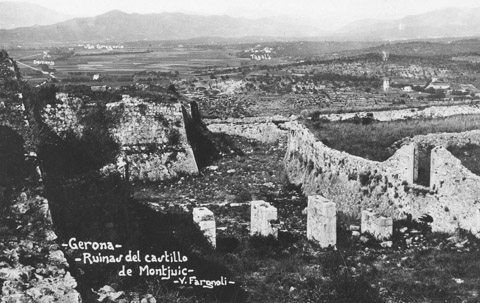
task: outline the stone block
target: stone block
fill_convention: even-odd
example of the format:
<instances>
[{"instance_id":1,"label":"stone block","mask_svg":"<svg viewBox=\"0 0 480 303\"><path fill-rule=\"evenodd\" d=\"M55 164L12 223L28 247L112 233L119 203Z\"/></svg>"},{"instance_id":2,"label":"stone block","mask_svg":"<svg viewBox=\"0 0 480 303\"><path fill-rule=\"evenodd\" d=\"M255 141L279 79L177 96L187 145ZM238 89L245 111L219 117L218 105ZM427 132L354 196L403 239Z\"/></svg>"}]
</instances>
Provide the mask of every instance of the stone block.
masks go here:
<instances>
[{"instance_id":1,"label":"stone block","mask_svg":"<svg viewBox=\"0 0 480 303\"><path fill-rule=\"evenodd\" d=\"M193 209L193 220L195 223L203 233L211 245L215 248L216 246L216 225L214 215L212 211L205 207L197 207Z\"/></svg>"},{"instance_id":2,"label":"stone block","mask_svg":"<svg viewBox=\"0 0 480 303\"><path fill-rule=\"evenodd\" d=\"M261 200L257 201L251 201L251 214L250 231L250 235L256 235L267 236L272 235L277 238L278 234L278 230L272 226L271 221L277 220L277 209L264 201Z\"/></svg>"},{"instance_id":3,"label":"stone block","mask_svg":"<svg viewBox=\"0 0 480 303\"><path fill-rule=\"evenodd\" d=\"M363 210L361 214L361 232L364 233L369 233L373 230L372 221L373 223L374 212L369 209L365 210Z\"/></svg>"},{"instance_id":4,"label":"stone block","mask_svg":"<svg viewBox=\"0 0 480 303\"><path fill-rule=\"evenodd\" d=\"M336 245L336 204L321 196L317 195L308 197L307 218L307 239L318 241L321 247L327 247Z\"/></svg>"},{"instance_id":5,"label":"stone block","mask_svg":"<svg viewBox=\"0 0 480 303\"><path fill-rule=\"evenodd\" d=\"M377 214L370 210L363 210L361 218L361 229L362 233L368 233L372 235L376 238L380 240L388 239L392 236L393 232L393 220L391 217L387 217L381 216Z\"/></svg>"}]
</instances>

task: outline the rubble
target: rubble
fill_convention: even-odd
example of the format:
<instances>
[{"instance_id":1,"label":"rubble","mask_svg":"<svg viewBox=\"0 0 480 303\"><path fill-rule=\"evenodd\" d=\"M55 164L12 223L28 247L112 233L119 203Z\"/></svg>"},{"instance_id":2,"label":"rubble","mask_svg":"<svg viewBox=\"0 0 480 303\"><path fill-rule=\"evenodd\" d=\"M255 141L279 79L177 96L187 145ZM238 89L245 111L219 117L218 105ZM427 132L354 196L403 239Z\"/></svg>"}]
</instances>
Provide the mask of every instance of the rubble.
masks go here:
<instances>
[{"instance_id":1,"label":"rubble","mask_svg":"<svg viewBox=\"0 0 480 303\"><path fill-rule=\"evenodd\" d=\"M77 283L67 270L69 266L65 257L59 246L53 240L57 238L52 229L53 228L47 199L29 192L21 192L15 200L15 204L11 205L10 216L6 219L16 223L14 229L9 231L2 230L2 236L5 240L0 243L0 259L9 261L0 262L0 279L4 280L1 290L1 302L65 302L78 303L82 302L80 295L76 289ZM9 240L10 234L17 234L15 241Z\"/></svg>"}]
</instances>

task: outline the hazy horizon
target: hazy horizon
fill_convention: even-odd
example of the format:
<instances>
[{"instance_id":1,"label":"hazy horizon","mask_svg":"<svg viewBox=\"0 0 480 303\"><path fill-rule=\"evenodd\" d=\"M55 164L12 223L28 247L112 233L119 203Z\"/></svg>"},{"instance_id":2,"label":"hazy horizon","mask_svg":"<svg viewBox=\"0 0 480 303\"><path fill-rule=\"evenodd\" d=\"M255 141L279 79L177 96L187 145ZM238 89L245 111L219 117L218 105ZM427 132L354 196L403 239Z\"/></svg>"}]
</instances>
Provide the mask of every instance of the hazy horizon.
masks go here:
<instances>
[{"instance_id":1,"label":"hazy horizon","mask_svg":"<svg viewBox=\"0 0 480 303\"><path fill-rule=\"evenodd\" d=\"M480 3L474 0L466 0L459 3L452 0L427 0L420 2L413 0L368 0L364 1L352 0L321 1L309 0L284 1L264 0L260 2L252 0L245 0L241 2L226 0L205 0L201 2L193 0L157 1L141 0L134 1L126 0L85 0L81 1L63 0L36 0L35 2L19 0L0 1L1 2L24 2L36 4L75 17L84 17L100 15L112 10L118 10L128 13L138 13L142 14L168 12L177 12L201 15L227 15L233 17L258 18L267 17L286 17L316 26L323 27L327 30L332 30L346 25L352 22L364 19L398 19L403 17L451 7L466 8L480 7Z\"/></svg>"}]
</instances>

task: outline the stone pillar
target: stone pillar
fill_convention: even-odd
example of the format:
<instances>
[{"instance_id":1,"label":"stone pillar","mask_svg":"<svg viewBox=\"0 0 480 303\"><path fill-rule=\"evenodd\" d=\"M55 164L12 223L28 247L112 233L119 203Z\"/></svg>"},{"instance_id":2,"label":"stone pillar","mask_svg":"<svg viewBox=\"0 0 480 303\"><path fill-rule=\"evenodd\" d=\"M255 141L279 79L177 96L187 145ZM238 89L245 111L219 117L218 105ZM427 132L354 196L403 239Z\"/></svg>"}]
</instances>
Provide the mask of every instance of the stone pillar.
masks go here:
<instances>
[{"instance_id":1,"label":"stone pillar","mask_svg":"<svg viewBox=\"0 0 480 303\"><path fill-rule=\"evenodd\" d=\"M318 195L308 197L307 220L307 239L318 241L321 247L336 246L336 204L319 195Z\"/></svg>"},{"instance_id":2,"label":"stone pillar","mask_svg":"<svg viewBox=\"0 0 480 303\"><path fill-rule=\"evenodd\" d=\"M368 209L367 210L363 210L361 213L361 232L364 233L372 233L373 229L373 220L374 214L372 210Z\"/></svg>"},{"instance_id":3,"label":"stone pillar","mask_svg":"<svg viewBox=\"0 0 480 303\"><path fill-rule=\"evenodd\" d=\"M374 223L375 223L375 235L377 239L382 240L386 240L390 239L393 234L393 220L391 217L385 218L387 217L379 216L381 217L377 217Z\"/></svg>"},{"instance_id":4,"label":"stone pillar","mask_svg":"<svg viewBox=\"0 0 480 303\"><path fill-rule=\"evenodd\" d=\"M372 235L376 238L380 240L388 239L392 236L393 232L393 219L390 217L387 218L376 214L370 210L363 210L361 217L361 229L362 233L368 233Z\"/></svg>"},{"instance_id":5,"label":"stone pillar","mask_svg":"<svg viewBox=\"0 0 480 303\"><path fill-rule=\"evenodd\" d=\"M418 180L418 169L419 161L418 148L415 144L414 146L413 153L414 160L413 167L413 181L416 183Z\"/></svg>"},{"instance_id":6,"label":"stone pillar","mask_svg":"<svg viewBox=\"0 0 480 303\"><path fill-rule=\"evenodd\" d=\"M273 235L274 237L278 237L278 230L271 225L271 221L277 220L277 209L264 201L260 200L250 202L251 206L251 216L250 231L250 235L258 235L265 236Z\"/></svg>"},{"instance_id":7,"label":"stone pillar","mask_svg":"<svg viewBox=\"0 0 480 303\"><path fill-rule=\"evenodd\" d=\"M440 163L441 159L438 161L435 159L438 157L437 150L438 152L438 147L431 149L430 168L430 188L433 190L439 190L439 185L440 185L439 181L437 177L437 166L436 168L437 162Z\"/></svg>"},{"instance_id":8,"label":"stone pillar","mask_svg":"<svg viewBox=\"0 0 480 303\"><path fill-rule=\"evenodd\" d=\"M406 161L406 165L405 176L404 175L405 181L406 181L410 184L414 184L418 179L418 150L415 144L411 144L405 148L407 153L405 157Z\"/></svg>"},{"instance_id":9,"label":"stone pillar","mask_svg":"<svg viewBox=\"0 0 480 303\"><path fill-rule=\"evenodd\" d=\"M197 207L193 209L193 220L195 223L203 233L211 245L216 249L216 225L214 215L212 211L205 207Z\"/></svg>"}]
</instances>

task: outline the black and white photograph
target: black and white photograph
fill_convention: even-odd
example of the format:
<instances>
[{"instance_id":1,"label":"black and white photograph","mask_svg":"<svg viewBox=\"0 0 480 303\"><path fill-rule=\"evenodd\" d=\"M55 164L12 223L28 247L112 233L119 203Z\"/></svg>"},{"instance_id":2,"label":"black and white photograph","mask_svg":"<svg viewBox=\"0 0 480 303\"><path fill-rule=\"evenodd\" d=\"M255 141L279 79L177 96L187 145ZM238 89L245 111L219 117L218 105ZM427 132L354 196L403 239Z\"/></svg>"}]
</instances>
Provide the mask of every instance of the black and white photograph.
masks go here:
<instances>
[{"instance_id":1,"label":"black and white photograph","mask_svg":"<svg viewBox=\"0 0 480 303\"><path fill-rule=\"evenodd\" d=\"M480 2L473 0L275 0L81 0L0 0L0 303L424 303L480 303Z\"/></svg>"}]
</instances>

